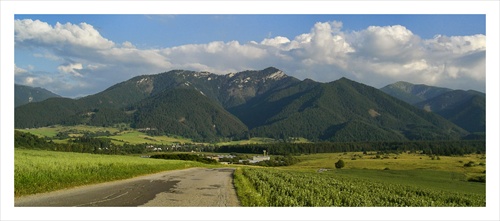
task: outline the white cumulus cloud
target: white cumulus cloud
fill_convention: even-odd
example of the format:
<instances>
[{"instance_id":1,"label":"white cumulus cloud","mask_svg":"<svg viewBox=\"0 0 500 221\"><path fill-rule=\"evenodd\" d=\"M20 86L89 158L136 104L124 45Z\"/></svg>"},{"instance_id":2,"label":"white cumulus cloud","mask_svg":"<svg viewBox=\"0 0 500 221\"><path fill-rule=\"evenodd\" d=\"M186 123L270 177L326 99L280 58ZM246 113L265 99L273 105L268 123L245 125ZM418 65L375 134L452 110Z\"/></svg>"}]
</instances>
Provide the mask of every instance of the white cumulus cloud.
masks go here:
<instances>
[{"instance_id":1,"label":"white cumulus cloud","mask_svg":"<svg viewBox=\"0 0 500 221\"><path fill-rule=\"evenodd\" d=\"M83 77L83 75L78 72L78 71L83 69L83 65L80 63L76 63L74 64L70 64L58 66L58 70L61 72L65 73L69 73L75 76L79 77Z\"/></svg>"},{"instance_id":2,"label":"white cumulus cloud","mask_svg":"<svg viewBox=\"0 0 500 221\"><path fill-rule=\"evenodd\" d=\"M318 22L312 26L309 32L290 37L278 36L272 38L258 39L249 42L229 41L215 41L204 44L188 44L165 48L140 49L128 41L118 44L104 37L90 24L85 23L75 24L70 23L51 25L43 21L26 19L15 21L15 38L16 48L33 51L33 56L60 63L58 67L51 75L44 72L43 78L35 76L36 70L28 71L16 66L15 72L19 82L24 80L32 84L37 82L50 84L61 83L59 79L63 73L66 87L59 87L59 92L70 94L95 93L119 82L140 74L152 74L175 69L186 69L198 71L208 71L223 74L251 69L261 69L272 66L282 69L287 74L301 79L308 78L319 81L326 82L345 77L376 87L381 87L400 80L455 88L485 90L485 62L486 36L481 34L469 36L450 36L438 35L431 39L423 39L402 25L386 26L371 26L363 30L344 31L342 21ZM78 92L72 91L70 85L74 86Z\"/></svg>"},{"instance_id":3,"label":"white cumulus cloud","mask_svg":"<svg viewBox=\"0 0 500 221\"><path fill-rule=\"evenodd\" d=\"M68 45L96 49L107 49L113 47L114 43L111 41L102 37L98 31L91 25L84 23L77 25L69 23L63 24L57 23L54 27L45 22L38 20L25 19L23 20L15 20L14 26L15 28L15 38L16 44L36 44L43 46L57 47L61 49Z\"/></svg>"},{"instance_id":4,"label":"white cumulus cloud","mask_svg":"<svg viewBox=\"0 0 500 221\"><path fill-rule=\"evenodd\" d=\"M273 46L278 47L284 44L290 43L290 40L288 38L280 36L278 36L274 38L267 38L263 40L262 40L260 44L269 46Z\"/></svg>"},{"instance_id":5,"label":"white cumulus cloud","mask_svg":"<svg viewBox=\"0 0 500 221\"><path fill-rule=\"evenodd\" d=\"M14 74L16 75L20 75L24 74L28 72L26 69L21 68L16 65L14 65Z\"/></svg>"}]
</instances>

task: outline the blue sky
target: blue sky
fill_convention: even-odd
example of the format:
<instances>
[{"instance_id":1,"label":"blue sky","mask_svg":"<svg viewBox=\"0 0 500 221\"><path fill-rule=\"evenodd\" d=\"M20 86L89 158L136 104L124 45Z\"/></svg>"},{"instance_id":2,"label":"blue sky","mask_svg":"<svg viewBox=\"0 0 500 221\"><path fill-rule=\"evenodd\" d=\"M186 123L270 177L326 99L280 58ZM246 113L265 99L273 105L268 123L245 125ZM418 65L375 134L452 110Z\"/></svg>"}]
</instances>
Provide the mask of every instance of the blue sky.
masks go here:
<instances>
[{"instance_id":1,"label":"blue sky","mask_svg":"<svg viewBox=\"0 0 500 221\"><path fill-rule=\"evenodd\" d=\"M15 83L43 87L64 96L75 97L96 93L112 85L141 74L153 74L174 69L186 69L198 71L209 71L219 74L274 66L299 79L310 78L317 81L327 82L346 77L376 87L381 87L401 80L458 89L473 89L485 92L485 15L15 15L15 60L16 68Z\"/></svg>"},{"instance_id":2,"label":"blue sky","mask_svg":"<svg viewBox=\"0 0 500 221\"><path fill-rule=\"evenodd\" d=\"M423 38L431 38L438 34L450 36L455 36L479 34L485 34L485 15L480 15L75 15L16 15L14 19L38 19L54 26L57 22L78 24L84 22L92 25L105 37L117 42L130 41L145 48L152 47L168 47L196 43L208 43L212 41L227 41L236 40L242 42L253 41L274 36L283 36L291 38L303 33L307 33L316 22L337 20L343 22L345 31L363 30L369 26L379 26L402 25Z\"/></svg>"}]
</instances>

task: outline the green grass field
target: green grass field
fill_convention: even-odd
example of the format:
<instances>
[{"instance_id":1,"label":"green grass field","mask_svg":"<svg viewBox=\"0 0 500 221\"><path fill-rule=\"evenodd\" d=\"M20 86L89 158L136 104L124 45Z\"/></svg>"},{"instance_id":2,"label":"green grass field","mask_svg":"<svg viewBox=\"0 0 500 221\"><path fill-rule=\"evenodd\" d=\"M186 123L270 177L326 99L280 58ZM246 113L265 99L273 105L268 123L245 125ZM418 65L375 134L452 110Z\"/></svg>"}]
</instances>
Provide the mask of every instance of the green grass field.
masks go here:
<instances>
[{"instance_id":1,"label":"green grass field","mask_svg":"<svg viewBox=\"0 0 500 221\"><path fill-rule=\"evenodd\" d=\"M136 131L126 131L122 132L117 135L107 137L107 138L111 138L113 143L121 145L125 143L134 144L141 144L145 143L154 144L169 144L178 143L183 144L188 143L192 143L194 142L190 139L180 137L158 136L149 136L146 134L142 132Z\"/></svg>"},{"instance_id":2,"label":"green grass field","mask_svg":"<svg viewBox=\"0 0 500 221\"><path fill-rule=\"evenodd\" d=\"M141 175L150 174L163 171L181 169L193 167L209 167L209 165L196 162L145 158L130 156L104 155L60 152L51 151L16 149L14 153L14 164L15 168L14 175L14 188L16 197L26 195L51 191L83 185L98 183L129 178Z\"/></svg>"},{"instance_id":3,"label":"green grass field","mask_svg":"<svg viewBox=\"0 0 500 221\"><path fill-rule=\"evenodd\" d=\"M241 145L252 144L256 144L271 143L276 142L276 140L271 138L264 138L258 137L254 137L247 140L234 141L226 142L222 142L215 144L219 146L230 145Z\"/></svg>"},{"instance_id":4,"label":"green grass field","mask_svg":"<svg viewBox=\"0 0 500 221\"><path fill-rule=\"evenodd\" d=\"M395 154L379 155L380 159L376 157L376 154L368 155L364 155L360 152L352 152L348 153L334 153L318 154L304 155L297 157L302 161L290 167L294 169L305 169L316 170L320 168L335 169L334 163L341 159L346 163L345 169L358 169L381 170L388 168L390 170L429 170L453 172L463 174L468 177L482 174L486 169L486 159L485 155L475 154L460 156L439 156L439 161L436 156L434 159L428 156L420 154ZM464 167L464 164L473 161L475 165L472 167Z\"/></svg>"},{"instance_id":5,"label":"green grass field","mask_svg":"<svg viewBox=\"0 0 500 221\"><path fill-rule=\"evenodd\" d=\"M81 136L86 132L108 132L115 135L107 136L101 136L101 138L110 138L114 144L121 145L126 143L131 144L163 144L168 145L176 143L182 144L191 143L202 144L192 141L191 139L178 136L150 136L145 133L133 129L123 124L112 127L100 127L83 125L69 126L55 125L55 126L25 129L19 129L19 131L31 133L40 137L44 137L53 138L53 142L60 143L67 143L69 139L56 139L56 135L60 132L70 132L69 137L76 137ZM274 138L254 137L247 140L232 141L215 143L216 146L231 145L260 144L277 142ZM297 138L292 142L299 143L304 143L309 142L306 138ZM128 130L123 130L125 128Z\"/></svg>"},{"instance_id":6,"label":"green grass field","mask_svg":"<svg viewBox=\"0 0 500 221\"><path fill-rule=\"evenodd\" d=\"M387 184L412 186L424 189L430 189L446 191L452 190L456 192L465 193L472 193L482 195L484 196L486 191L484 183L472 182L467 182L465 174L447 171L429 170L416 169L410 170L381 170L359 169L333 169L335 170L328 171L323 174L334 177L342 177L356 179L363 179L375 182L382 182Z\"/></svg>"},{"instance_id":7,"label":"green grass field","mask_svg":"<svg viewBox=\"0 0 500 221\"><path fill-rule=\"evenodd\" d=\"M112 134L117 134L110 136L102 136L102 138L108 138L112 139L112 142L119 145L123 145L124 143L135 144L142 144L146 143L153 144L165 144L167 145L175 143L185 144L186 143L194 143L191 139L179 137L179 136L172 137L170 136L149 136L145 133L129 128L126 130L120 131L120 129L116 127L99 127L83 125L71 126L66 126L56 125L58 126L45 127L29 129L20 129L19 131L31 133L40 137L44 137L55 138L59 132L70 132L69 137L75 137L82 136L86 132L103 132L107 131ZM69 139L54 139L53 141L57 143L67 143Z\"/></svg>"},{"instance_id":8,"label":"green grass field","mask_svg":"<svg viewBox=\"0 0 500 221\"><path fill-rule=\"evenodd\" d=\"M32 133L33 134L42 137L55 137L59 132L74 131L79 131L81 134L85 131L91 132L108 131L111 133L114 133L119 131L119 129L112 127L99 127L83 125L71 126L67 126L55 125L57 126L44 127L28 129L19 129L19 131ZM74 134L72 134L77 136L80 134L78 133Z\"/></svg>"}]
</instances>

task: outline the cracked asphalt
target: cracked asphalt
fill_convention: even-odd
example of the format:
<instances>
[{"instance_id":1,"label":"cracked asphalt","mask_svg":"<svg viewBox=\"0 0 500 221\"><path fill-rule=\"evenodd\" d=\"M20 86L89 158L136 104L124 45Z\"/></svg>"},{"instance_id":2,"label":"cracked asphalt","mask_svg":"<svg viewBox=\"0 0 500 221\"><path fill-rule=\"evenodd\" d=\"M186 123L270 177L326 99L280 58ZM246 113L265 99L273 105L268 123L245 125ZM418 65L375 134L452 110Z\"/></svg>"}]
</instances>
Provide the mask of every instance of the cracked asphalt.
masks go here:
<instances>
[{"instance_id":1,"label":"cracked asphalt","mask_svg":"<svg viewBox=\"0 0 500 221\"><path fill-rule=\"evenodd\" d=\"M233 184L233 178L234 168L217 168L213 169L203 168L190 168L190 169L170 171L118 181L116 181L41 194L37 194L18 198L15 199L15 207L135 207L139 206L160 207L224 207L239 206L239 204Z\"/></svg>"}]
</instances>

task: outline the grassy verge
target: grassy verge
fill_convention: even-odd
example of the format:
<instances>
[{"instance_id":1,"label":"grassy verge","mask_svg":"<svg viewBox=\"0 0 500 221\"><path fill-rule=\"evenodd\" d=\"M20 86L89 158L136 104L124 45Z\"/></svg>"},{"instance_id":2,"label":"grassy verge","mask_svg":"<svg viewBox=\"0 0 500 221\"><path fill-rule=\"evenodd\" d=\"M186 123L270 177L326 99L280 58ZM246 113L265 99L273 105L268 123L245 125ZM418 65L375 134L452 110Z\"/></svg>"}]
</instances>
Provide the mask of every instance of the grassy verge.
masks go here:
<instances>
[{"instance_id":1,"label":"grassy verge","mask_svg":"<svg viewBox=\"0 0 500 221\"><path fill-rule=\"evenodd\" d=\"M14 189L16 197L20 196L57 190L77 186L130 178L141 175L150 174L163 171L181 169L193 167L206 167L210 165L195 162L172 160L153 159L128 156L104 155L59 152L34 150L15 149L15 156Z\"/></svg>"},{"instance_id":2,"label":"grassy verge","mask_svg":"<svg viewBox=\"0 0 500 221\"><path fill-rule=\"evenodd\" d=\"M244 168L240 167L235 170L234 175L234 184L238 198L240 201L241 205L248 206L265 206L266 204L265 200L261 195L257 193L255 189L244 174L243 173L243 169Z\"/></svg>"}]
</instances>

